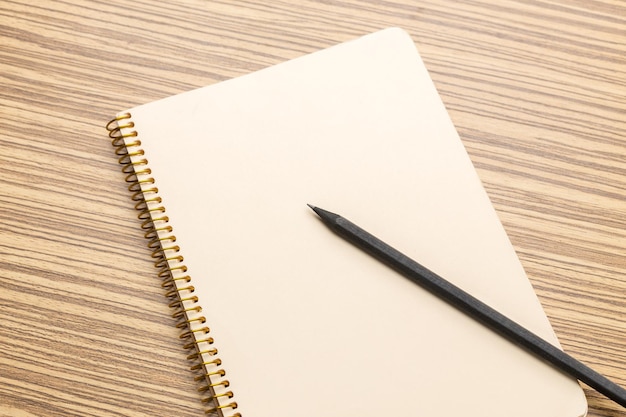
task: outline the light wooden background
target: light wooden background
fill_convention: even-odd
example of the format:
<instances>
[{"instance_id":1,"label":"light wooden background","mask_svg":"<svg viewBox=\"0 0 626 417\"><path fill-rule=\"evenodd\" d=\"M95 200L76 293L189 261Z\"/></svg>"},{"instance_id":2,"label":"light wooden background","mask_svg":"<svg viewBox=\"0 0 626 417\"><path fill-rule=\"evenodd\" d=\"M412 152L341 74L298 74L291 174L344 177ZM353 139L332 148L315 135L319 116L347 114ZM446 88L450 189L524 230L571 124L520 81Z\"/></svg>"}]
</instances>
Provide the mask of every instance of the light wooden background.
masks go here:
<instances>
[{"instance_id":1,"label":"light wooden background","mask_svg":"<svg viewBox=\"0 0 626 417\"><path fill-rule=\"evenodd\" d=\"M3 0L0 11L0 416L199 416L203 411L166 303L104 127L114 112L159 98L240 75L389 26L401 26L412 35L566 351L622 385L626 383L626 4L621 0L349 0L341 1L217 0L127 1L115 0ZM591 417L626 416L625 410L587 389Z\"/></svg>"}]
</instances>

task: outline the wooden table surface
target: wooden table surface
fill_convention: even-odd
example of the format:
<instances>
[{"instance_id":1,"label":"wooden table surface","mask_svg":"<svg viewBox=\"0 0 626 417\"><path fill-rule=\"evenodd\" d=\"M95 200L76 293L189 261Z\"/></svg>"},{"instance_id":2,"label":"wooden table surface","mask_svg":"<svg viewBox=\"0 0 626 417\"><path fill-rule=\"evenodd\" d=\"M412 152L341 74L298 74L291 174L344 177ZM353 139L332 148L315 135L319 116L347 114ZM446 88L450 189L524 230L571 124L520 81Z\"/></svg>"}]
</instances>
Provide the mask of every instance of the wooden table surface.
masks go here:
<instances>
[{"instance_id":1,"label":"wooden table surface","mask_svg":"<svg viewBox=\"0 0 626 417\"><path fill-rule=\"evenodd\" d=\"M400 26L412 35L565 350L623 386L626 382L626 6L622 0L479 0L456 2L441 0L294 0L175 0L167 2L105 0L6 0L0 3L0 416L199 416L204 411L154 268L104 126L116 111L263 68L389 26ZM592 417L626 416L625 410L585 387Z\"/></svg>"}]
</instances>

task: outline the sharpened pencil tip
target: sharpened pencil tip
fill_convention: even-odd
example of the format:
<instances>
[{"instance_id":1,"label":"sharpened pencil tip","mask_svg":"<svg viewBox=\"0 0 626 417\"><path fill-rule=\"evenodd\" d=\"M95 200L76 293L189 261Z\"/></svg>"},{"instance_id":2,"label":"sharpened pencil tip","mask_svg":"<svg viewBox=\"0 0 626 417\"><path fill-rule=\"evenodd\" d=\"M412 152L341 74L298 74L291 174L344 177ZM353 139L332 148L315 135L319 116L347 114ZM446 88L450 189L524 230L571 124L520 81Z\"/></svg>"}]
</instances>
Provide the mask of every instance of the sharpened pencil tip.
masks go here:
<instances>
[{"instance_id":1,"label":"sharpened pencil tip","mask_svg":"<svg viewBox=\"0 0 626 417\"><path fill-rule=\"evenodd\" d=\"M330 225L335 222L340 218L340 216L336 214L320 208L316 206L309 204L307 204L320 218L322 221L328 225Z\"/></svg>"},{"instance_id":2,"label":"sharpened pencil tip","mask_svg":"<svg viewBox=\"0 0 626 417\"><path fill-rule=\"evenodd\" d=\"M324 211L321 209L311 204L307 204L309 208L311 208L317 215L323 219L324 217Z\"/></svg>"}]
</instances>

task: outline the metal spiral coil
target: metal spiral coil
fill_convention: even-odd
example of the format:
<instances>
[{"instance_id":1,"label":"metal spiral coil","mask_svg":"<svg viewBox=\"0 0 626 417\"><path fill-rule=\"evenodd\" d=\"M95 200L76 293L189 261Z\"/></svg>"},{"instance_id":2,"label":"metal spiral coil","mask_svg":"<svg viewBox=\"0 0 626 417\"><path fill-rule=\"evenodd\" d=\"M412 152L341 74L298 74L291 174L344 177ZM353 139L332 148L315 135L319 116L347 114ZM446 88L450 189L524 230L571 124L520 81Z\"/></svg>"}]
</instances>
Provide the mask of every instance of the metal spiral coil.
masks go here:
<instances>
[{"instance_id":1,"label":"metal spiral coil","mask_svg":"<svg viewBox=\"0 0 626 417\"><path fill-rule=\"evenodd\" d=\"M184 341L184 349L191 351L186 358L194 363L189 369L201 373L193 379L204 384L198 390L207 395L202 401L207 404L206 414L215 414L221 417L241 417L240 413L226 415L225 411L231 411L237 409L237 403L231 400L234 396L232 391L226 390L230 383L225 377L226 373L222 366L222 361L217 357L218 351L213 345L215 340L209 335L210 329L205 325L206 321L193 286L178 245L160 196L143 150L130 113L122 113L109 122L106 126L127 183L133 201L149 248L166 296L170 301L168 306L174 310L172 317L177 320L176 327L181 330L180 339Z\"/></svg>"}]
</instances>

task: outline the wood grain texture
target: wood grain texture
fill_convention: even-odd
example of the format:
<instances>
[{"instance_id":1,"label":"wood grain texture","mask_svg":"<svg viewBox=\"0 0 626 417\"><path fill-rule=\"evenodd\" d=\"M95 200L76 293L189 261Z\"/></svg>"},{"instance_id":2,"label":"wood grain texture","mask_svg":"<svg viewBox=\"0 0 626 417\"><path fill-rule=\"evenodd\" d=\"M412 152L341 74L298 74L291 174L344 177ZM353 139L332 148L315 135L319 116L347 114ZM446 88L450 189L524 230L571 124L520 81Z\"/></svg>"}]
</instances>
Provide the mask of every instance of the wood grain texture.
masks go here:
<instances>
[{"instance_id":1,"label":"wood grain texture","mask_svg":"<svg viewBox=\"0 0 626 417\"><path fill-rule=\"evenodd\" d=\"M412 35L565 350L622 385L626 385L626 80L626 4L619 0L475 0L451 3L443 0L239 1L176 0L168 2L106 0L18 1L0 1L0 287L0 416L195 416L204 414L174 323L166 303L104 125L119 110L243 74L389 26L401 26ZM591 417L626 416L625 410L587 389Z\"/></svg>"}]
</instances>

